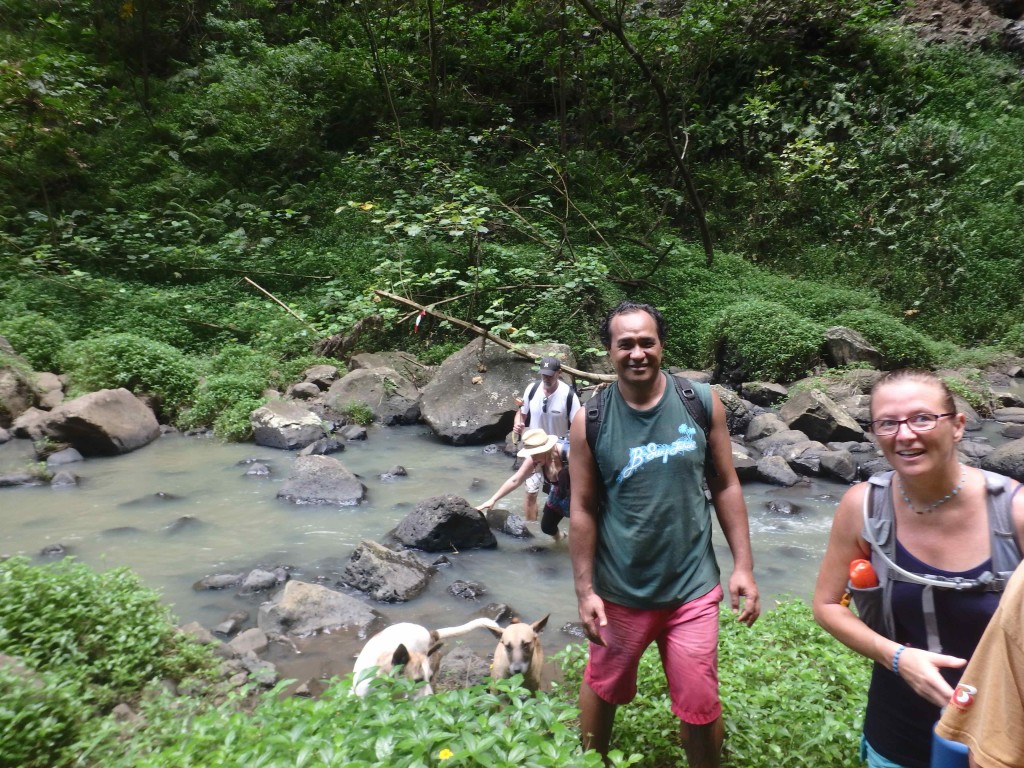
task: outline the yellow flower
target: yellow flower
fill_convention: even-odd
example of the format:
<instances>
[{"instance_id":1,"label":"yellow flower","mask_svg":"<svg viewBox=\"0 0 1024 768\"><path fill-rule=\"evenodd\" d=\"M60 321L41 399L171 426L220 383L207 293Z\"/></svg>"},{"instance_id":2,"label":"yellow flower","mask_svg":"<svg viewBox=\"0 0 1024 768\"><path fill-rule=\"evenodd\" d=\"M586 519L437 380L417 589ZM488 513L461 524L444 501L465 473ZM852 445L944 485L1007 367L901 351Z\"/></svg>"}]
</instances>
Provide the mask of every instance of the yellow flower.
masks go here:
<instances>
[{"instance_id":1,"label":"yellow flower","mask_svg":"<svg viewBox=\"0 0 1024 768\"><path fill-rule=\"evenodd\" d=\"M438 758L443 761L451 758L454 754L450 749L446 748L439 751Z\"/></svg>"}]
</instances>

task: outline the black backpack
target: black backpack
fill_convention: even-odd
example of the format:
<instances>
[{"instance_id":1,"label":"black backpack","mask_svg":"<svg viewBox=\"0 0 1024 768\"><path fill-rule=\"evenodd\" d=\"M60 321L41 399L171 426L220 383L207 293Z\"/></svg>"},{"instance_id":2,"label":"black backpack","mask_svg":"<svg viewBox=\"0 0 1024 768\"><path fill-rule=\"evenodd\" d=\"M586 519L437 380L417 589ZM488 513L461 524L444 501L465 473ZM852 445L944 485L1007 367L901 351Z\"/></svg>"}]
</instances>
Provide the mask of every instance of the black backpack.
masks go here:
<instances>
[{"instance_id":1,"label":"black backpack","mask_svg":"<svg viewBox=\"0 0 1024 768\"><path fill-rule=\"evenodd\" d=\"M681 400L692 418L702 430L707 442L710 432L710 418L694 389L692 384L687 378L673 375L669 375ZM586 403L586 439L592 453L595 453L596 442L603 417L606 387L602 386ZM707 475L712 477L717 475L713 460L707 463Z\"/></svg>"}]
</instances>

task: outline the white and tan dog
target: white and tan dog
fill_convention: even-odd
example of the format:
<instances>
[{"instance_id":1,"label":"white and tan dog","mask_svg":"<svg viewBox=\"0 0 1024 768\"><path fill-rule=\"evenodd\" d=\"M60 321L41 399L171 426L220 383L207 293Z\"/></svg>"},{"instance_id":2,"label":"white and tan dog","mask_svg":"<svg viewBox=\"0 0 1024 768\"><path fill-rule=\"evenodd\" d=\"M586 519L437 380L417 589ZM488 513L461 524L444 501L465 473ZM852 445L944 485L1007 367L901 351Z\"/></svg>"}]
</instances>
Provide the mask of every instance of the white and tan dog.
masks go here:
<instances>
[{"instance_id":1,"label":"white and tan dog","mask_svg":"<svg viewBox=\"0 0 1024 768\"><path fill-rule=\"evenodd\" d=\"M357 657L353 671L353 694L360 696L365 696L374 676L391 674L395 668L402 667L404 676L415 682L427 682L417 693L417 697L433 693L432 680L436 672L434 664L443 639L468 633L477 628L485 628L501 634L501 627L489 618L478 618L460 626L430 630L420 625L409 623L398 623L386 628L369 639Z\"/></svg>"},{"instance_id":2,"label":"white and tan dog","mask_svg":"<svg viewBox=\"0 0 1024 768\"><path fill-rule=\"evenodd\" d=\"M540 686L544 656L539 636L548 620L550 614L531 624L520 623L516 618L504 630L491 628L491 632L499 638L492 666L492 679L505 679L517 674L523 674L523 686L531 691L537 691Z\"/></svg>"}]
</instances>

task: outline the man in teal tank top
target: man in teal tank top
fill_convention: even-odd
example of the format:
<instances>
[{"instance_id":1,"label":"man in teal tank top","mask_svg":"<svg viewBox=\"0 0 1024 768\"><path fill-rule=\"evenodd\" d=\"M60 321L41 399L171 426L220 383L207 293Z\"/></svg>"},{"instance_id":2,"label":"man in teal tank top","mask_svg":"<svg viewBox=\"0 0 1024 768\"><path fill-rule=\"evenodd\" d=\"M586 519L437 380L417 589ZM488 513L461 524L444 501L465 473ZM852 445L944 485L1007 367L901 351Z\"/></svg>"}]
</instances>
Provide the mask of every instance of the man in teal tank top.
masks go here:
<instances>
[{"instance_id":1,"label":"man in teal tank top","mask_svg":"<svg viewBox=\"0 0 1024 768\"><path fill-rule=\"evenodd\" d=\"M673 711L681 719L680 736L691 768L718 768L723 735L717 676L718 604L723 597L711 539L711 503L733 555L734 569L728 583L732 607L741 622L751 626L761 612L754 575L747 512L733 463L724 407L709 386L694 385L705 411L711 414L708 438L694 421L661 366L666 329L661 313L649 305L624 302L610 312L600 332L619 379L605 391L603 413L593 452L586 439L586 417L575 418L570 429L570 467L571 481L570 548L581 621L591 642L587 667L580 692L580 724L584 747L608 753L616 707L635 697L637 665L646 647L657 641L668 681ZM703 490L706 463L715 469L707 474L710 503Z\"/></svg>"}]
</instances>

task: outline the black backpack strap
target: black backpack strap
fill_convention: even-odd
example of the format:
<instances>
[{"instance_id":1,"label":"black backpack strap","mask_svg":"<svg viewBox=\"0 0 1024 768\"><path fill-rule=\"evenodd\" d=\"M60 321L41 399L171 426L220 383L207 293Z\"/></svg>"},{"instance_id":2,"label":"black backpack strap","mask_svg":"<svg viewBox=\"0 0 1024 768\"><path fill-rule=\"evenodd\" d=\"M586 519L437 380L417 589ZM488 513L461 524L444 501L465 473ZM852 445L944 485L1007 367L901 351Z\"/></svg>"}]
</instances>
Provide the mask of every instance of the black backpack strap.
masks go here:
<instances>
[{"instance_id":1,"label":"black backpack strap","mask_svg":"<svg viewBox=\"0 0 1024 768\"><path fill-rule=\"evenodd\" d=\"M592 454L596 457L596 442L603 417L604 404L604 400L606 388L602 386L598 388L585 405L586 414L586 439Z\"/></svg>"},{"instance_id":2,"label":"black backpack strap","mask_svg":"<svg viewBox=\"0 0 1024 768\"><path fill-rule=\"evenodd\" d=\"M678 394L681 400L692 418L702 430L705 436L706 444L709 445L710 431L710 418L703 404L689 379L683 377L670 374ZM709 450L707 456L711 458L706 463L706 469L705 473L707 477L716 477L718 473Z\"/></svg>"}]
</instances>

